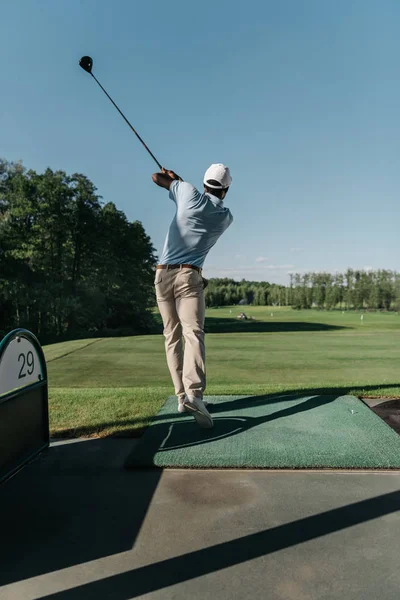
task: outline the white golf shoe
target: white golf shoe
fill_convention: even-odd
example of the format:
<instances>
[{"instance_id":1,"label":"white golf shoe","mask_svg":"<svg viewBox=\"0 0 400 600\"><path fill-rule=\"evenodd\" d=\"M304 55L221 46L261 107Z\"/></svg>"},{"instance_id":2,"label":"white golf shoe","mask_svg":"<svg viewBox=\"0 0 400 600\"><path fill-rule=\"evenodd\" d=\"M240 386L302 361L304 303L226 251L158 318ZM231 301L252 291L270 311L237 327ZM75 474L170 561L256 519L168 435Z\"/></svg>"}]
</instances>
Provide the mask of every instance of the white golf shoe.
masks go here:
<instances>
[{"instance_id":1,"label":"white golf shoe","mask_svg":"<svg viewBox=\"0 0 400 600\"><path fill-rule=\"evenodd\" d=\"M187 413L188 411L189 410L185 407L184 403L187 399L187 397L185 396L183 397L178 397L178 412L181 413ZM207 401L203 400L203 404L207 407L208 403Z\"/></svg>"},{"instance_id":2,"label":"white golf shoe","mask_svg":"<svg viewBox=\"0 0 400 600\"><path fill-rule=\"evenodd\" d=\"M184 402L182 401L178 401L178 411L179 413L183 413L187 412L186 407L185 409Z\"/></svg>"},{"instance_id":3,"label":"white golf shoe","mask_svg":"<svg viewBox=\"0 0 400 600\"><path fill-rule=\"evenodd\" d=\"M183 405L187 412L191 412L198 425L202 428L213 428L213 422L212 418L207 409L202 399L194 397L187 397L184 402Z\"/></svg>"}]
</instances>

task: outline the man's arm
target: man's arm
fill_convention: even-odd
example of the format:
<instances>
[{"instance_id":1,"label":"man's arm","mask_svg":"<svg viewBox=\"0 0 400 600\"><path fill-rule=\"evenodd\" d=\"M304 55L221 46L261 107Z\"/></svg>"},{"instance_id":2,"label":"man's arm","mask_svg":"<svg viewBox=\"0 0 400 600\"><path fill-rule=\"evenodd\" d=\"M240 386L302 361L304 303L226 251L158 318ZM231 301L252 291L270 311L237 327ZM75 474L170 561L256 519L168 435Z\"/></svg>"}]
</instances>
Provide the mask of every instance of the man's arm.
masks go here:
<instances>
[{"instance_id":1,"label":"man's arm","mask_svg":"<svg viewBox=\"0 0 400 600\"><path fill-rule=\"evenodd\" d=\"M160 173L154 173L152 176L153 181L160 187L164 188L169 190L173 180L184 181L177 174L170 170L163 169Z\"/></svg>"}]
</instances>

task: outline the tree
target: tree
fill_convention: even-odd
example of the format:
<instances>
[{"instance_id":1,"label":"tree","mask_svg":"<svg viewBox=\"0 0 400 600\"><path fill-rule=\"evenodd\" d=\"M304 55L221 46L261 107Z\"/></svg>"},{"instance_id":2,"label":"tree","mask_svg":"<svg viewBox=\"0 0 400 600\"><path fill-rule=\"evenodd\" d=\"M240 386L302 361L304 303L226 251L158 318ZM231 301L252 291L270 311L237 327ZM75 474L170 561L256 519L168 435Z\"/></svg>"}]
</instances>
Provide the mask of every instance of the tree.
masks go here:
<instances>
[{"instance_id":1,"label":"tree","mask_svg":"<svg viewBox=\"0 0 400 600\"><path fill-rule=\"evenodd\" d=\"M23 326L40 335L42 340L56 339L66 335L82 335L109 330L146 331L151 326L154 301L153 272L156 260L150 239L139 222L130 223L122 212L111 203L101 206L95 187L88 178L80 174L69 176L64 172L47 169L43 174L27 171L20 165L0 161L0 328L4 332L17 326Z\"/></svg>"}]
</instances>

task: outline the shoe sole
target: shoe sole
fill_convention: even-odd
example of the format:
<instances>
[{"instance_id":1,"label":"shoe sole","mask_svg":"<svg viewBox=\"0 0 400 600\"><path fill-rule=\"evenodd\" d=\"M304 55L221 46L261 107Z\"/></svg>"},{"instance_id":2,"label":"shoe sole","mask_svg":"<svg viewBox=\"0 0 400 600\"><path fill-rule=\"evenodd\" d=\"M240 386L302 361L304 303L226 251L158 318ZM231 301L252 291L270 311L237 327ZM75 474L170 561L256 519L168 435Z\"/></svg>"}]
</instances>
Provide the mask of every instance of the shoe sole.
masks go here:
<instances>
[{"instance_id":1,"label":"shoe sole","mask_svg":"<svg viewBox=\"0 0 400 600\"><path fill-rule=\"evenodd\" d=\"M210 429L213 427L213 421L210 415L203 412L195 405L187 401L184 404L185 408L192 414L195 419L197 423L201 428Z\"/></svg>"}]
</instances>

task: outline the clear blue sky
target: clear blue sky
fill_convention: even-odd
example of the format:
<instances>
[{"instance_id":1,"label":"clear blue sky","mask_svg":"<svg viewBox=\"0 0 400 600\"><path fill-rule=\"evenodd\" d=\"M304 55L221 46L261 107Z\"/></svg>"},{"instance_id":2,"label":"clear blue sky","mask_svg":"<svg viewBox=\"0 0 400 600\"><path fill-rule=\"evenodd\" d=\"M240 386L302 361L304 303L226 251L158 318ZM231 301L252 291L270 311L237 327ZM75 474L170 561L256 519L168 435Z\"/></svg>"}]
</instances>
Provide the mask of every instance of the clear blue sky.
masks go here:
<instances>
[{"instance_id":1,"label":"clear blue sky","mask_svg":"<svg viewBox=\"0 0 400 600\"><path fill-rule=\"evenodd\" d=\"M153 162L91 78L78 67L79 57L88 54L94 58L94 72L163 164L200 187L204 170L213 162L223 162L231 168L233 183L227 198L235 222L211 252L206 263L206 276L226 276L288 283L288 271L319 270L343 270L347 267L400 269L400 128L399 124L400 104L400 3L396 0L297 0L230 2L213 2L110 0L16 0L2 3L0 29L1 81L0 108L0 155L8 160L22 159L26 166L41 172L47 167L86 174L94 183L105 201L113 201L132 220L140 220L160 252L174 208L166 193L151 182Z\"/></svg>"}]
</instances>

